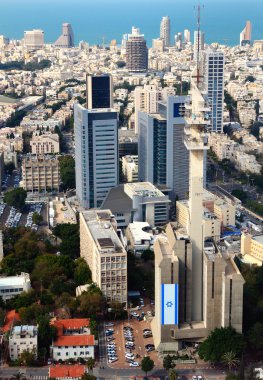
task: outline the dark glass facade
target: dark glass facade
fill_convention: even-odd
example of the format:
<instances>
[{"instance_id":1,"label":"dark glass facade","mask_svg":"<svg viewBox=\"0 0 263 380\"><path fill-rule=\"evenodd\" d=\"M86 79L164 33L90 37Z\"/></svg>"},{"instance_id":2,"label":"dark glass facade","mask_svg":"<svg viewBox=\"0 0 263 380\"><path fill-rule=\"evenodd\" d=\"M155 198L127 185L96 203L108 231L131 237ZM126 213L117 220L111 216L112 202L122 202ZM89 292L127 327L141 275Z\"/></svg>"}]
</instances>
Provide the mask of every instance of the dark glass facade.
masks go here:
<instances>
[{"instance_id":1,"label":"dark glass facade","mask_svg":"<svg viewBox=\"0 0 263 380\"><path fill-rule=\"evenodd\" d=\"M154 119L153 150L153 160L154 164L153 173L154 184L166 184L166 166L167 158L166 160L167 140L167 129L166 124L167 124L166 120Z\"/></svg>"},{"instance_id":2,"label":"dark glass facade","mask_svg":"<svg viewBox=\"0 0 263 380\"><path fill-rule=\"evenodd\" d=\"M92 80L92 107L93 109L102 108L110 108L111 106L111 90L110 77L106 75L104 76L93 76L91 80Z\"/></svg>"}]
</instances>

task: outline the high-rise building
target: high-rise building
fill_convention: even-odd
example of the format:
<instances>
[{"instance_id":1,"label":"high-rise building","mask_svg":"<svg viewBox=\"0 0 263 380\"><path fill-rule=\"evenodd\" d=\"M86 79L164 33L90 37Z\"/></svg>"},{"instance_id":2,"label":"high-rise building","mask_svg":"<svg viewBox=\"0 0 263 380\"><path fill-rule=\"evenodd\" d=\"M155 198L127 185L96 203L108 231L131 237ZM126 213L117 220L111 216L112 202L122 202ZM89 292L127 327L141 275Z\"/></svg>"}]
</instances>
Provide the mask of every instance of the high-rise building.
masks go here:
<instances>
[{"instance_id":1,"label":"high-rise building","mask_svg":"<svg viewBox=\"0 0 263 380\"><path fill-rule=\"evenodd\" d=\"M110 210L89 210L80 213L80 254L86 261L92 273L92 281L97 284L106 298L107 302L118 302L127 305L127 253L117 233L117 223Z\"/></svg>"},{"instance_id":2,"label":"high-rise building","mask_svg":"<svg viewBox=\"0 0 263 380\"><path fill-rule=\"evenodd\" d=\"M182 39L182 33L180 32L176 34L175 37L175 46L179 49L183 48L182 47L183 40Z\"/></svg>"},{"instance_id":3,"label":"high-rise building","mask_svg":"<svg viewBox=\"0 0 263 380\"><path fill-rule=\"evenodd\" d=\"M118 185L118 115L116 111L110 108L88 109L76 103L74 107L75 141L76 188L76 193L82 206L88 208L100 207L105 197L110 189Z\"/></svg>"},{"instance_id":4,"label":"high-rise building","mask_svg":"<svg viewBox=\"0 0 263 380\"><path fill-rule=\"evenodd\" d=\"M191 35L190 30L186 29L184 31L184 42L185 44L190 43L191 37Z\"/></svg>"},{"instance_id":5,"label":"high-rise building","mask_svg":"<svg viewBox=\"0 0 263 380\"><path fill-rule=\"evenodd\" d=\"M132 33L128 35L128 38L126 42L126 65L127 69L131 72L146 72L148 68L148 50L145 39L143 34L140 34L140 29L138 28L132 27Z\"/></svg>"},{"instance_id":6,"label":"high-rise building","mask_svg":"<svg viewBox=\"0 0 263 380\"><path fill-rule=\"evenodd\" d=\"M195 62L199 61L201 58L202 51L204 50L204 32L200 31L195 31L194 34L194 57L193 57Z\"/></svg>"},{"instance_id":7,"label":"high-rise building","mask_svg":"<svg viewBox=\"0 0 263 380\"><path fill-rule=\"evenodd\" d=\"M62 33L56 41L54 45L58 47L65 48L69 48L74 47L74 36L72 28L70 23L63 23L62 26Z\"/></svg>"},{"instance_id":8,"label":"high-rise building","mask_svg":"<svg viewBox=\"0 0 263 380\"><path fill-rule=\"evenodd\" d=\"M204 151L208 149L208 139L205 132L209 119L207 114L209 110L208 102L203 95L204 89L202 78L195 69L192 77L190 102L185 102L185 131L184 142L189 154L189 222L187 226L176 223L172 223L167 226L166 234L157 238L154 244L155 260L155 316L152 322L152 328L155 347L160 352L176 351L182 347L183 342L198 342L208 336L210 332L216 328L231 326L241 333L242 329L243 291L244 280L231 255L226 254L227 246L218 245L214 236L205 238L203 227L206 223L202 223L204 194L203 181L203 169Z\"/></svg>"},{"instance_id":9,"label":"high-rise building","mask_svg":"<svg viewBox=\"0 0 263 380\"><path fill-rule=\"evenodd\" d=\"M137 86L135 89L135 133L138 134L138 112L140 111L152 114L158 113L158 102L167 100L168 95L174 95L175 91L173 87L169 87L161 88L156 85L146 85L142 86Z\"/></svg>"},{"instance_id":10,"label":"high-rise building","mask_svg":"<svg viewBox=\"0 0 263 380\"><path fill-rule=\"evenodd\" d=\"M159 52L163 52L164 50L164 40L161 38L157 38L152 40L152 49Z\"/></svg>"},{"instance_id":11,"label":"high-rise building","mask_svg":"<svg viewBox=\"0 0 263 380\"><path fill-rule=\"evenodd\" d=\"M139 159L138 176L140 181L148 181L158 186L159 185L165 186L171 190L171 199L174 200L176 195L180 198L185 198L188 188L188 159L189 155L184 145L183 140L185 120L183 119L185 109L184 105L187 100L187 96L168 96L166 102L158 102L158 110L156 113L138 112L138 155Z\"/></svg>"},{"instance_id":12,"label":"high-rise building","mask_svg":"<svg viewBox=\"0 0 263 380\"><path fill-rule=\"evenodd\" d=\"M164 41L164 45L165 47L169 47L170 45L170 20L169 16L166 16L162 18L160 26L160 39L161 37Z\"/></svg>"},{"instance_id":13,"label":"high-rise building","mask_svg":"<svg viewBox=\"0 0 263 380\"><path fill-rule=\"evenodd\" d=\"M245 27L240 34L240 46L249 45L251 44L252 26L250 21L247 21Z\"/></svg>"},{"instance_id":14,"label":"high-rise building","mask_svg":"<svg viewBox=\"0 0 263 380\"><path fill-rule=\"evenodd\" d=\"M3 48L9 44L9 38L6 37L2 35L0 35L0 48Z\"/></svg>"},{"instance_id":15,"label":"high-rise building","mask_svg":"<svg viewBox=\"0 0 263 380\"><path fill-rule=\"evenodd\" d=\"M87 75L87 108L89 109L112 108L112 76L104 74L106 75Z\"/></svg>"},{"instance_id":16,"label":"high-rise building","mask_svg":"<svg viewBox=\"0 0 263 380\"><path fill-rule=\"evenodd\" d=\"M223 118L224 96L224 66L225 62L224 53L219 50L213 50L209 48L204 53L204 70L206 90L208 98L210 105L210 110L209 114L211 119L211 123L208 127L211 132L223 133Z\"/></svg>"},{"instance_id":17,"label":"high-rise building","mask_svg":"<svg viewBox=\"0 0 263 380\"><path fill-rule=\"evenodd\" d=\"M25 47L29 49L39 49L43 48L44 44L44 32L41 30L35 29L31 31L25 31L24 34L24 38L23 42Z\"/></svg>"}]
</instances>

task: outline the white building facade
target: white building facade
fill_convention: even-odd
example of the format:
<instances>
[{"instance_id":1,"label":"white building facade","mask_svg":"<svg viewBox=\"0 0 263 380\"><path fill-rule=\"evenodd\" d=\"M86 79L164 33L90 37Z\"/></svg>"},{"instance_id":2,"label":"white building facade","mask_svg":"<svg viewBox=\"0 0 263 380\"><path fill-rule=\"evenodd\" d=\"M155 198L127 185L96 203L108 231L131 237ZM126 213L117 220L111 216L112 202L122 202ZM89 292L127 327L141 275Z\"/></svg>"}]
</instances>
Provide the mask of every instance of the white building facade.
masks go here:
<instances>
[{"instance_id":1,"label":"white building facade","mask_svg":"<svg viewBox=\"0 0 263 380\"><path fill-rule=\"evenodd\" d=\"M18 295L23 292L28 292L31 288L31 286L30 277L28 273L24 273L22 272L21 274L16 276L0 277L0 296L2 297L3 301L6 301Z\"/></svg>"},{"instance_id":2,"label":"white building facade","mask_svg":"<svg viewBox=\"0 0 263 380\"><path fill-rule=\"evenodd\" d=\"M33 326L23 325L21 326L17 326L13 327L10 333L9 340L9 354L11 360L17 360L20 356L22 352L27 351L33 353L37 359L38 339L38 326Z\"/></svg>"}]
</instances>

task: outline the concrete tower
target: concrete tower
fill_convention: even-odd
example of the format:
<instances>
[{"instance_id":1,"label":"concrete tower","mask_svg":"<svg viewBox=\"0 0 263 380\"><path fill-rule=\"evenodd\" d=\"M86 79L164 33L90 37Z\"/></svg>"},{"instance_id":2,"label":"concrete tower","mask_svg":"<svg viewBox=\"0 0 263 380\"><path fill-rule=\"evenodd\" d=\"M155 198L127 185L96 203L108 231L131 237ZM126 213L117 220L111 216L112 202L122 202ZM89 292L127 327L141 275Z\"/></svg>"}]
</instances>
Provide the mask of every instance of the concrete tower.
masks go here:
<instances>
[{"instance_id":1,"label":"concrete tower","mask_svg":"<svg viewBox=\"0 0 263 380\"><path fill-rule=\"evenodd\" d=\"M166 16L162 18L160 26L160 38L164 40L164 45L165 47L169 47L170 45L170 18L167 16Z\"/></svg>"},{"instance_id":2,"label":"concrete tower","mask_svg":"<svg viewBox=\"0 0 263 380\"><path fill-rule=\"evenodd\" d=\"M184 31L184 42L185 44L190 43L191 37L191 35L190 30L186 29Z\"/></svg>"},{"instance_id":3,"label":"concrete tower","mask_svg":"<svg viewBox=\"0 0 263 380\"><path fill-rule=\"evenodd\" d=\"M192 289L192 321L203 321L203 276L202 272L203 262L203 244L204 240L202 223L203 203L203 197L204 189L203 185L204 165L204 153L208 148L208 138L205 132L208 123L208 115L209 109L205 99L202 94L203 86L202 74L198 64L192 75L191 88L191 104L185 105L186 109L188 109L188 113L185 118L186 122L184 143L189 152L189 221L189 234L192 244L192 259L193 267L192 280L193 284Z\"/></svg>"}]
</instances>

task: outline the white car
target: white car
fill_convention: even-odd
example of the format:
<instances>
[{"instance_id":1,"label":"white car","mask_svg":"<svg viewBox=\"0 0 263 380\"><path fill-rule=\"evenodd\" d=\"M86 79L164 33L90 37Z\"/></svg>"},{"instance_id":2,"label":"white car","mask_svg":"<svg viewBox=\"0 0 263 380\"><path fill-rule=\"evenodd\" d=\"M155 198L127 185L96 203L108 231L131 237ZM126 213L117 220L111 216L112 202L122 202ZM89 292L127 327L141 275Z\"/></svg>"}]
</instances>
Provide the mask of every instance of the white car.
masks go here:
<instances>
[{"instance_id":1,"label":"white car","mask_svg":"<svg viewBox=\"0 0 263 380\"><path fill-rule=\"evenodd\" d=\"M111 363L115 362L119 359L116 357L115 357L113 358L108 360L110 364Z\"/></svg>"},{"instance_id":2,"label":"white car","mask_svg":"<svg viewBox=\"0 0 263 380\"><path fill-rule=\"evenodd\" d=\"M104 324L106 325L104 326L109 327L114 326L114 323L112 322L108 322Z\"/></svg>"},{"instance_id":3,"label":"white car","mask_svg":"<svg viewBox=\"0 0 263 380\"><path fill-rule=\"evenodd\" d=\"M139 367L139 363L137 362L131 362L130 365L130 367Z\"/></svg>"}]
</instances>

